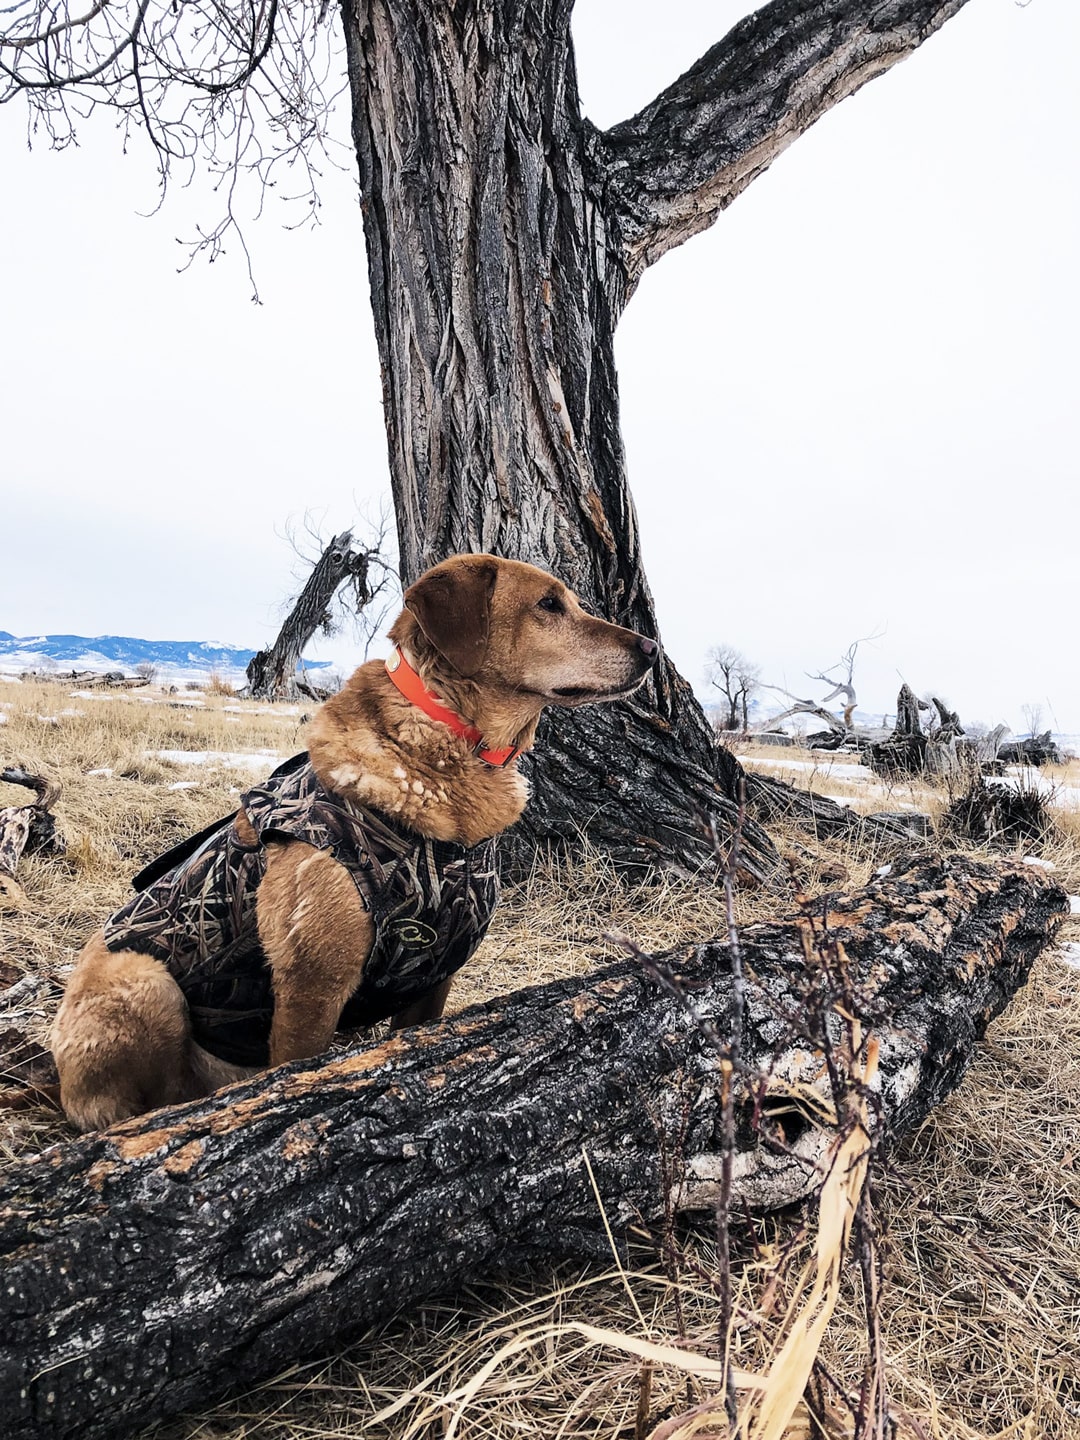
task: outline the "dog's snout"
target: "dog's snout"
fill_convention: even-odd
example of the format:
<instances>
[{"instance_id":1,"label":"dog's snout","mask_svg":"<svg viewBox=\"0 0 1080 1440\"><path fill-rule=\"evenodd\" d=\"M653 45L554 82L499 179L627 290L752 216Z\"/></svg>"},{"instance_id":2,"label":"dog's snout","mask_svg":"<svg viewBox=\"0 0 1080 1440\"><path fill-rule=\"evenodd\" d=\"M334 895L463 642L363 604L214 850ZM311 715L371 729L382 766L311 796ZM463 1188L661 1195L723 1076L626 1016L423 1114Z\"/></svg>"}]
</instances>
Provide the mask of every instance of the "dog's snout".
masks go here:
<instances>
[{"instance_id":1,"label":"dog's snout","mask_svg":"<svg viewBox=\"0 0 1080 1440\"><path fill-rule=\"evenodd\" d=\"M644 636L639 635L637 641L638 647L650 661L655 662L659 655L659 647L656 642Z\"/></svg>"}]
</instances>

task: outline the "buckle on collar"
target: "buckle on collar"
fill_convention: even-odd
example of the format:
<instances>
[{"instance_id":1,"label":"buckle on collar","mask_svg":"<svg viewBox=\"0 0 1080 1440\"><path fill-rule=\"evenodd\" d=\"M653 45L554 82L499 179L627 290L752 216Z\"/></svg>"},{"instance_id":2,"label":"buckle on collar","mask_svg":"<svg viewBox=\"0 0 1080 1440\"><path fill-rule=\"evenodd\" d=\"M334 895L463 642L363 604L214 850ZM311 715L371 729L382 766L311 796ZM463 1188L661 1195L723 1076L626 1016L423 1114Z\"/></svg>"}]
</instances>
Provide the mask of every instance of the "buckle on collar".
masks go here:
<instances>
[{"instance_id":1,"label":"buckle on collar","mask_svg":"<svg viewBox=\"0 0 1080 1440\"><path fill-rule=\"evenodd\" d=\"M484 744L482 736L473 747L471 753L491 768L501 770L511 763L520 753L519 747L510 747L506 752L489 750ZM504 758L496 760L487 757L494 754L503 755Z\"/></svg>"}]
</instances>

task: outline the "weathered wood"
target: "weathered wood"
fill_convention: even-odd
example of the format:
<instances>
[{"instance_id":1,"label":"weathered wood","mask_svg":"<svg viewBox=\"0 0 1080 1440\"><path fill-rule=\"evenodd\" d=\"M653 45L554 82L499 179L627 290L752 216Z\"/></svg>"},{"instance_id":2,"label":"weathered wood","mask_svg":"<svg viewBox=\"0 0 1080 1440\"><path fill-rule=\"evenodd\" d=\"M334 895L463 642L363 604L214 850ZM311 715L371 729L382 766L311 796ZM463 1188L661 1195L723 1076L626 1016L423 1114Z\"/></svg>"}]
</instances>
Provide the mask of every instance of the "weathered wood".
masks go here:
<instances>
[{"instance_id":1,"label":"weathered wood","mask_svg":"<svg viewBox=\"0 0 1080 1440\"><path fill-rule=\"evenodd\" d=\"M919 712L932 710L930 703L919 700L905 682L898 693L896 726L890 736L869 746L868 759L873 770L885 776L908 775L954 776L977 771L981 762L979 744L967 737L956 712L951 711L941 699L932 696L932 703L938 718L927 731L923 729Z\"/></svg>"},{"instance_id":2,"label":"weathered wood","mask_svg":"<svg viewBox=\"0 0 1080 1440\"><path fill-rule=\"evenodd\" d=\"M127 689L144 688L152 682L149 676L128 676L122 671L51 671L28 670L20 673L19 678L23 681L36 683L47 682L67 685L76 684L81 688L120 688Z\"/></svg>"},{"instance_id":3,"label":"weathered wood","mask_svg":"<svg viewBox=\"0 0 1080 1440\"><path fill-rule=\"evenodd\" d=\"M0 981L6 988L0 990L0 1107L8 1109L27 1109L38 1103L58 1104L58 1078L52 1056L41 1044L42 1017L53 1013L60 1000L63 987L57 975L32 973L14 979L16 972L0 959Z\"/></svg>"},{"instance_id":4,"label":"weathered wood","mask_svg":"<svg viewBox=\"0 0 1080 1440\"><path fill-rule=\"evenodd\" d=\"M29 805L0 808L0 908L21 908L26 902L26 894L15 878L18 863L24 853L64 854L66 847L63 837L57 829L52 810L62 791L59 783L40 776L32 775L17 767L0 770L0 781L33 789L37 794L37 800Z\"/></svg>"},{"instance_id":5,"label":"weathered wood","mask_svg":"<svg viewBox=\"0 0 1080 1440\"><path fill-rule=\"evenodd\" d=\"M1052 732L1048 730L1039 735L1016 741L1004 742L998 749L997 758L1005 764L1013 764L1041 766L1047 764L1062 764L1061 752L1053 739Z\"/></svg>"},{"instance_id":6,"label":"weathered wood","mask_svg":"<svg viewBox=\"0 0 1080 1440\"><path fill-rule=\"evenodd\" d=\"M841 836L862 839L876 847L886 849L909 848L913 840L928 839L932 834L932 819L927 813L912 811L862 813L819 794L798 788L776 777L758 773L746 774L746 795L752 812L767 824L780 821L796 824L818 838L837 838Z\"/></svg>"},{"instance_id":7,"label":"weathered wood","mask_svg":"<svg viewBox=\"0 0 1080 1440\"><path fill-rule=\"evenodd\" d=\"M893 0L873 5L845 0L775 0L748 15L638 115L615 126L602 137L611 174L612 199L623 237L631 286L661 255L703 230L791 144L833 106L907 56L961 9L966 0Z\"/></svg>"},{"instance_id":8,"label":"weathered wood","mask_svg":"<svg viewBox=\"0 0 1080 1440\"><path fill-rule=\"evenodd\" d=\"M614 1231L661 1212L667 1184L684 1207L708 1203L715 1184L719 1110L717 1054L686 1007L631 959L586 977L528 989L318 1066L300 1061L197 1104L160 1112L53 1149L9 1170L0 1187L0 1404L6 1440L115 1437L260 1378L357 1330L468 1282L606 1248L589 1168ZM835 894L813 908L848 953L864 1019L881 1041L880 1115L894 1134L917 1124L960 1080L978 1037L1020 984L1068 903L1064 893L1028 867L957 860L918 864L850 895ZM752 1074L770 1068L764 1108L790 1144L778 1153L752 1127L745 1080L738 1112L737 1195L752 1207L786 1203L813 1190L819 1177L812 1163L828 1139L811 1114L793 1113L784 1097L791 1082L821 1086L821 1061L784 1017L803 1015L805 918L746 927L740 937L748 983L742 1051ZM662 961L677 972L697 1011L725 1034L732 996L727 946L716 942L670 952ZM674 1175L660 1163L659 1130L677 1161Z\"/></svg>"},{"instance_id":9,"label":"weathered wood","mask_svg":"<svg viewBox=\"0 0 1080 1440\"><path fill-rule=\"evenodd\" d=\"M295 700L302 694L314 699L325 698L297 678L297 670L303 650L317 630L331 624L331 608L340 587L349 579L355 588L357 608L361 608L373 598L368 576L374 551L354 548L352 531L346 531L332 538L313 567L272 645L254 655L246 667L247 685L242 693L264 700Z\"/></svg>"}]
</instances>

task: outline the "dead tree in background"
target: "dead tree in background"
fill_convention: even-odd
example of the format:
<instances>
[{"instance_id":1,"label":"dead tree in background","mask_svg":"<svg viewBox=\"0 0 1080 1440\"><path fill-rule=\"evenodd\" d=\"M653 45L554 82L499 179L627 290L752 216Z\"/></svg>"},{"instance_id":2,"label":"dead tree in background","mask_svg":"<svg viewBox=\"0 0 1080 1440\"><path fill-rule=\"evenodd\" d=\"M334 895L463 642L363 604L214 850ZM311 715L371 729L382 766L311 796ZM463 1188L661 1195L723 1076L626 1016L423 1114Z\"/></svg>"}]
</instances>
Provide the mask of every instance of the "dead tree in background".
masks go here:
<instances>
[{"instance_id":1,"label":"dead tree in background","mask_svg":"<svg viewBox=\"0 0 1080 1440\"><path fill-rule=\"evenodd\" d=\"M655 638L659 627L643 567L621 436L613 338L619 319L648 266L705 228L823 114L910 54L962 8L963 0L776 0L747 17L639 113L603 132L581 113L571 32L572 0L340 0L343 26L403 583L455 551L489 550L551 568L601 614ZM117 105L150 131L159 160L208 152L223 174L252 169L264 182L283 158L311 165L325 116L318 110L340 79L315 6L119 2L68 13L67 0L40 0L3 17L0 96L25 95L59 144L71 133L63 97ZM648 871L665 862L695 871L716 861L707 815L734 819L739 764L719 746L690 687L666 657L635 702L547 714L527 764L535 795L514 840L526 863L540 846L577 844L582 831L624 868ZM267 153L255 115L265 105L278 151ZM204 241L213 253L233 221L231 214ZM764 873L777 859L767 848L754 861Z\"/></svg>"},{"instance_id":2,"label":"dead tree in background","mask_svg":"<svg viewBox=\"0 0 1080 1440\"><path fill-rule=\"evenodd\" d=\"M809 735L806 743L810 749L835 750L854 736L854 714L858 703L854 683L854 669L859 647L863 642L879 638L880 631L872 635L861 637L851 644L836 664L825 671L814 674L807 673L807 677L832 687L820 701L800 698L779 686L765 685L792 701L791 706L769 721L770 727L774 727L784 720L803 713L825 721L828 731ZM825 708L833 700L842 695L845 703L842 718ZM837 670L842 671L842 677L837 680Z\"/></svg>"},{"instance_id":3,"label":"dead tree in background","mask_svg":"<svg viewBox=\"0 0 1080 1440\"><path fill-rule=\"evenodd\" d=\"M706 1029L723 1039L730 1033L733 991L730 948L715 941L530 989L477 1005L444 1024L408 1030L375 1048L284 1066L192 1105L162 1110L9 1166L0 1184L0 1255L3 1265L0 1400L5 1440L115 1437L243 1387L423 1300L495 1277L586 1255L610 1259L604 1216L618 1235L673 1208L712 1208L720 1181L722 1072ZM1069 905L1065 893L1037 870L956 858L911 866L783 921L746 926L739 936L748 981L736 1086L737 1203L758 1210L788 1204L815 1191L833 1129L828 1120L829 1084L821 1050L803 1031L808 970L803 941L819 913L847 955L853 999L837 995L881 1044L874 1121L894 1137L912 1129L958 1084L988 1023L1014 993ZM680 1170L665 1174L657 1132L668 1137ZM687 1004L664 981L679 976Z\"/></svg>"},{"instance_id":4,"label":"dead tree in background","mask_svg":"<svg viewBox=\"0 0 1080 1440\"><path fill-rule=\"evenodd\" d=\"M351 529L333 537L315 565L272 646L256 654L247 666L248 692L253 698L271 700L296 699L302 694L312 698L322 698L310 684L298 679L297 672L303 649L319 629L330 634L332 626L332 608L340 588L348 581L352 592L352 604L358 613L370 604L378 588L370 576L372 563L378 559L378 548L355 548Z\"/></svg>"}]
</instances>

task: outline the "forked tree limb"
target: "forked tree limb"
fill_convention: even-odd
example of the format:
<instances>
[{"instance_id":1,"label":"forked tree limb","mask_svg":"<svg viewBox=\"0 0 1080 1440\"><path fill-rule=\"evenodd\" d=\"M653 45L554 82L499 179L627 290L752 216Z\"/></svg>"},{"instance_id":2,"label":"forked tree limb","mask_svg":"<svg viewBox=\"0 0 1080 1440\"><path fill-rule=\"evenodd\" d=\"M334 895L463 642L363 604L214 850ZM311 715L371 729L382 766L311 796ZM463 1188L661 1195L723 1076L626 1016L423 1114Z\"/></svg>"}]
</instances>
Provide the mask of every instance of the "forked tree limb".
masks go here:
<instances>
[{"instance_id":1,"label":"forked tree limb","mask_svg":"<svg viewBox=\"0 0 1080 1440\"><path fill-rule=\"evenodd\" d=\"M910 54L963 7L965 0L775 0L744 19L640 113L597 137L598 157L609 175L609 191L623 238L629 294L647 266L715 221L718 215L795 140L832 107Z\"/></svg>"},{"instance_id":2,"label":"forked tree limb","mask_svg":"<svg viewBox=\"0 0 1080 1440\"><path fill-rule=\"evenodd\" d=\"M202 1102L165 1111L50 1150L9 1170L0 1190L0 1407L6 1440L118 1436L252 1382L440 1292L577 1253L603 1253L606 1245L592 1180L614 1231L659 1215L671 1186L684 1206L710 1200L720 1142L717 1055L686 1006L631 959L588 976L527 989L319 1066L297 1062ZM859 892L820 902L820 918L845 945L867 1022L881 1041L880 1115L893 1134L914 1126L957 1085L988 1022L1016 991L1068 903L1064 893L1030 868L957 859L914 865ZM747 926L740 936L747 986L742 1054L751 1074L769 1071L779 1113L788 1083L820 1085L821 1057L792 1036L808 977L799 919ZM813 1164L827 1138L810 1115L777 1114L791 1147L772 1154L749 1124L744 1082L738 1122L737 1199L758 1207L787 1203L813 1190L820 1177ZM667 954L696 1010L725 1033L732 991L726 944L707 943Z\"/></svg>"}]
</instances>

